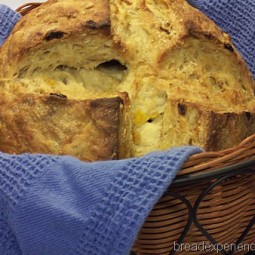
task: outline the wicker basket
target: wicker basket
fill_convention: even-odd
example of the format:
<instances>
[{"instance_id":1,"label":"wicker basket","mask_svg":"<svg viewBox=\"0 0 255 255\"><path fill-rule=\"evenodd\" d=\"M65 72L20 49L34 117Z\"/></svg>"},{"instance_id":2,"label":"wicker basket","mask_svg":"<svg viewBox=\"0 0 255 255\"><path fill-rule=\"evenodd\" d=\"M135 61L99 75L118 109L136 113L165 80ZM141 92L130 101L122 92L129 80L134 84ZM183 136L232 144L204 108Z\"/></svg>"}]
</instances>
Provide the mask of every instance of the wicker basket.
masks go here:
<instances>
[{"instance_id":1,"label":"wicker basket","mask_svg":"<svg viewBox=\"0 0 255 255\"><path fill-rule=\"evenodd\" d=\"M147 219L140 232L133 248L133 253L139 255L169 255L180 254L184 255L193 254L203 255L208 254L223 254L225 255L236 254L242 255L255 253L249 250L255 250L255 174L255 134L246 139L237 146L233 148L218 152L205 152L191 156L184 165L171 187L155 206ZM29 3L18 8L17 11L24 15L40 5L40 3Z\"/></svg>"}]
</instances>

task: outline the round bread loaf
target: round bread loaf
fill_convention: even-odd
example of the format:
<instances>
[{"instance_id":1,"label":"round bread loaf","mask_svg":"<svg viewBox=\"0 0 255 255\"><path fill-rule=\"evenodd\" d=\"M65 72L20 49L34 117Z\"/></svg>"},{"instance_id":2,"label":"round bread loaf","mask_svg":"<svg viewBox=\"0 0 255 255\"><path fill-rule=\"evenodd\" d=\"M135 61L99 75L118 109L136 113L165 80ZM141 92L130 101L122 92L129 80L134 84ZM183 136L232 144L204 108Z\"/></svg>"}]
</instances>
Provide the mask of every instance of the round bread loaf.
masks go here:
<instances>
[{"instance_id":1,"label":"round bread loaf","mask_svg":"<svg viewBox=\"0 0 255 255\"><path fill-rule=\"evenodd\" d=\"M21 19L1 49L0 70L1 88L0 137L0 150L11 153L33 152L38 153L69 154L84 160L99 160L138 156L157 150L164 150L174 146L187 145L197 145L208 151L222 150L234 146L246 137L255 132L254 95L255 84L249 69L227 35L211 20L184 0L109 0L74 1L60 0L49 0Z\"/></svg>"}]
</instances>

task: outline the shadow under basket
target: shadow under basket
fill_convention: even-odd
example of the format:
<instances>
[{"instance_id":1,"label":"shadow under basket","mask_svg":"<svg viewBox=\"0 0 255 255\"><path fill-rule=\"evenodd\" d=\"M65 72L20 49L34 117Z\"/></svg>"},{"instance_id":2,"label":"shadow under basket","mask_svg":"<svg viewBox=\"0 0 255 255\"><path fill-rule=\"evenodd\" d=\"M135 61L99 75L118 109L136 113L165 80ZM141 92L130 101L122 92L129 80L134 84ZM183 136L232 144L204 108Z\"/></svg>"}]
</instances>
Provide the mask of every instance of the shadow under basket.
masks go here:
<instances>
[{"instance_id":1,"label":"shadow under basket","mask_svg":"<svg viewBox=\"0 0 255 255\"><path fill-rule=\"evenodd\" d=\"M235 147L230 149L218 152L204 152L191 156L184 165L169 189L154 207L139 233L131 254L142 255L170 255L179 254L184 255L194 254L198 255L215 254L232 255L230 254L247 255L255 254L255 139L255 135L252 135ZM17 9L23 16L39 6L41 3L29 3L22 6Z\"/></svg>"}]
</instances>

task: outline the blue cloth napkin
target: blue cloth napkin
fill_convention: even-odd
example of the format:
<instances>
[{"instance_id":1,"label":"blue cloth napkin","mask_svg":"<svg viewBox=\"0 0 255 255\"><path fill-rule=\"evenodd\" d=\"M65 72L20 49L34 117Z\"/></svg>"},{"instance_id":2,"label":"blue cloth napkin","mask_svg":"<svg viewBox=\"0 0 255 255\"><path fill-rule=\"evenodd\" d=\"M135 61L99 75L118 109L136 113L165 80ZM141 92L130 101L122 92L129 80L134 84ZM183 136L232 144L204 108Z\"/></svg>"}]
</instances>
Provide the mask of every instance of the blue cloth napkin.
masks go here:
<instances>
[{"instance_id":1,"label":"blue cloth napkin","mask_svg":"<svg viewBox=\"0 0 255 255\"><path fill-rule=\"evenodd\" d=\"M176 173L181 167L183 163L191 154L201 152L198 147L179 147L168 151L149 154L143 157L117 161L111 161L92 163L85 163L71 157L63 156L32 155L28 154L16 156L0 153L0 255L124 255L128 254L146 217L172 181Z\"/></svg>"},{"instance_id":2,"label":"blue cloth napkin","mask_svg":"<svg viewBox=\"0 0 255 255\"><path fill-rule=\"evenodd\" d=\"M0 4L0 44L1 46L10 33L17 22L21 17L21 15L8 7Z\"/></svg>"},{"instance_id":3,"label":"blue cloth napkin","mask_svg":"<svg viewBox=\"0 0 255 255\"><path fill-rule=\"evenodd\" d=\"M124 255L128 254L145 219L155 204L173 180L177 172L188 157L193 154L202 151L196 147L179 147L164 152L152 153L141 158L93 163L85 163L71 157L26 154L17 156L0 153L0 255ZM243 55L255 75L255 53L254 49L255 37L255 0L188 0L191 4L200 9L232 36L234 43ZM4 41L21 15L4 6L0 5L0 44Z\"/></svg>"}]
</instances>

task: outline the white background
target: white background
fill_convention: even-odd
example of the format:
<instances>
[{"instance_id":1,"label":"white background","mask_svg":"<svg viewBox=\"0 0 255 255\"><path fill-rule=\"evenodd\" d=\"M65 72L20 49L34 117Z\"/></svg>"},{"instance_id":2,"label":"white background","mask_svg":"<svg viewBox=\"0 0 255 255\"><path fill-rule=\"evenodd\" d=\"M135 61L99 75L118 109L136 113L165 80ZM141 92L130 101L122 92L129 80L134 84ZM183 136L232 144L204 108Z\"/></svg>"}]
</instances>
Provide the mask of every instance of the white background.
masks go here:
<instances>
[{"instance_id":1,"label":"white background","mask_svg":"<svg viewBox=\"0 0 255 255\"><path fill-rule=\"evenodd\" d=\"M28 1L24 0L0 0L0 4L3 4L8 6L12 8L13 9L15 9L20 6L26 3L33 2L44 2L44 0L26 0Z\"/></svg>"}]
</instances>

